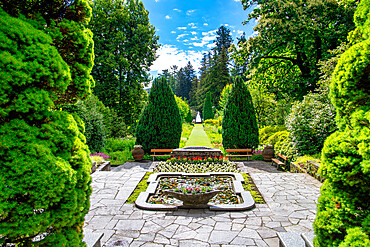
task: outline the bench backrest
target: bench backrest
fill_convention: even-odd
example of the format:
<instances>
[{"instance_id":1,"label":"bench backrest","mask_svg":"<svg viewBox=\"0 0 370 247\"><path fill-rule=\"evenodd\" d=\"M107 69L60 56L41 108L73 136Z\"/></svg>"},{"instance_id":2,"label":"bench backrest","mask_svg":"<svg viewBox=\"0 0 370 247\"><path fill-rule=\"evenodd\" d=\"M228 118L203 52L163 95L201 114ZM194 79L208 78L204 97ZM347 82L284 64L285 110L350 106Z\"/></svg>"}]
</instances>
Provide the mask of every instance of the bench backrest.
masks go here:
<instances>
[{"instance_id":1,"label":"bench backrest","mask_svg":"<svg viewBox=\"0 0 370 247\"><path fill-rule=\"evenodd\" d=\"M287 156L285 156L279 153L277 153L277 157L278 156L286 161L288 159Z\"/></svg>"},{"instance_id":2,"label":"bench backrest","mask_svg":"<svg viewBox=\"0 0 370 247\"><path fill-rule=\"evenodd\" d=\"M151 149L151 152L163 152L164 153L171 152L174 150L172 149Z\"/></svg>"},{"instance_id":3,"label":"bench backrest","mask_svg":"<svg viewBox=\"0 0 370 247\"><path fill-rule=\"evenodd\" d=\"M225 152L252 152L252 149L225 149Z\"/></svg>"}]
</instances>

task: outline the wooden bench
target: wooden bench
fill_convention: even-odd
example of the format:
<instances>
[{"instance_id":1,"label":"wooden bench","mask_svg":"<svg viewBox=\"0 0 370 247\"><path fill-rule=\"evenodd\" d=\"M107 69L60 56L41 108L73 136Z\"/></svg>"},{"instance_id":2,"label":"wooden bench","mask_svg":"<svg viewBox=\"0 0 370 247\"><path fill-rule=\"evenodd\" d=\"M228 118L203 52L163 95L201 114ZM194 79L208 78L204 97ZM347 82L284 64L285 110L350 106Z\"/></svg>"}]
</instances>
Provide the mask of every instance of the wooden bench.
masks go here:
<instances>
[{"instance_id":1,"label":"wooden bench","mask_svg":"<svg viewBox=\"0 0 370 247\"><path fill-rule=\"evenodd\" d=\"M230 158L247 157L248 162L249 161L249 157L253 156L250 154L252 151L252 149L225 149L225 152L232 153L248 153L246 154L230 154L225 156L230 159Z\"/></svg>"},{"instance_id":2,"label":"wooden bench","mask_svg":"<svg viewBox=\"0 0 370 247\"><path fill-rule=\"evenodd\" d=\"M287 158L288 160L287 156L285 156L279 153L277 153L276 156L276 158L272 158L272 162L271 165L275 165L273 164L276 163L277 167L278 170L280 166L284 166L285 169L287 165ZM281 159L285 162L283 162L279 159Z\"/></svg>"},{"instance_id":3,"label":"wooden bench","mask_svg":"<svg viewBox=\"0 0 370 247\"><path fill-rule=\"evenodd\" d=\"M152 153L154 154L149 155L153 157L153 162L155 157L166 157L166 156L170 157L172 155L167 153L170 153L174 150L172 149L151 149L151 153Z\"/></svg>"}]
</instances>

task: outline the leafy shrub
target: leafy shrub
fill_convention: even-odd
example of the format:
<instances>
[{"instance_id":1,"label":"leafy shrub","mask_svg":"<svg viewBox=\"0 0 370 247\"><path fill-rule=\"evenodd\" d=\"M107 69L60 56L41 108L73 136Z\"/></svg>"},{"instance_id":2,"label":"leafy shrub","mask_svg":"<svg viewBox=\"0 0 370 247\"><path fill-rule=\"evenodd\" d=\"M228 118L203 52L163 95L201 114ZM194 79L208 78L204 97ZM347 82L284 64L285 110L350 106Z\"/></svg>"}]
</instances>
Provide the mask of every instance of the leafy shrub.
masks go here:
<instances>
[{"instance_id":1,"label":"leafy shrub","mask_svg":"<svg viewBox=\"0 0 370 247\"><path fill-rule=\"evenodd\" d=\"M370 60L370 0L362 0L355 11L355 19L356 29L349 37L353 45L341 56L335 69L330 87L330 96L337 112L336 118L339 130L326 139L322 153L320 172L326 179L321 189L321 195L319 199L317 217L314 223L315 237L315 246L368 246L370 233L370 210L369 199L370 177L370 104L370 95L369 84L370 72L369 68Z\"/></svg>"},{"instance_id":2,"label":"leafy shrub","mask_svg":"<svg viewBox=\"0 0 370 247\"><path fill-rule=\"evenodd\" d=\"M210 92L208 92L205 99L203 109L203 119L205 120L209 119L213 119L214 115L212 107L211 95Z\"/></svg>"},{"instance_id":3,"label":"leafy shrub","mask_svg":"<svg viewBox=\"0 0 370 247\"><path fill-rule=\"evenodd\" d=\"M111 138L107 140L105 148L104 147L104 152L111 156L109 159L111 161L111 165L121 165L128 161L133 159L131 151L133 150L135 142L135 139L127 139L115 138Z\"/></svg>"},{"instance_id":4,"label":"leafy shrub","mask_svg":"<svg viewBox=\"0 0 370 247\"><path fill-rule=\"evenodd\" d=\"M179 146L182 128L180 113L172 91L164 77L155 80L149 96L149 101L140 117L136 132L136 144L142 145L144 150L147 152L154 148L178 148Z\"/></svg>"},{"instance_id":5,"label":"leafy shrub","mask_svg":"<svg viewBox=\"0 0 370 247\"><path fill-rule=\"evenodd\" d=\"M235 81L230 94L224 111L222 123L222 130L223 128L222 136L223 148L252 148L257 147L259 142L258 137L259 137L257 121L251 96L246 86L242 80L240 76L238 76Z\"/></svg>"},{"instance_id":6,"label":"leafy shrub","mask_svg":"<svg viewBox=\"0 0 370 247\"><path fill-rule=\"evenodd\" d=\"M259 129L259 144L262 145L268 145L272 143L268 143L268 139L275 133L277 132L284 131L286 130L285 126L266 126L264 127Z\"/></svg>"},{"instance_id":7,"label":"leafy shrub","mask_svg":"<svg viewBox=\"0 0 370 247\"><path fill-rule=\"evenodd\" d=\"M212 125L216 127L220 126L220 123L218 119L208 119L204 121L204 125Z\"/></svg>"},{"instance_id":8,"label":"leafy shrub","mask_svg":"<svg viewBox=\"0 0 370 247\"><path fill-rule=\"evenodd\" d=\"M67 101L73 103L89 94L92 79L90 75L93 56L91 33L84 26L89 18L89 6L86 1L79 1L79 19L74 14L76 1L64 6L69 15L64 18L77 18L77 21L63 19L58 17L58 23L54 22L52 28L43 20L37 18L40 13L34 12L32 1L27 4L28 15L35 19L31 21L20 18L11 17L0 8L0 76L1 80L0 93L0 158L1 162L0 171L0 246L7 246L39 246L86 246L82 241L82 229L85 215L89 209L89 197L91 193L91 179L90 175L91 165L90 154L84 135L84 125L81 120L60 109L60 103ZM62 52L66 45L73 56ZM59 39L63 39L65 43L59 44ZM45 19L52 12L44 15ZM67 14L61 10L61 15ZM15 13L18 8L14 6ZM59 29L64 29L62 34ZM79 62L76 66L76 58Z\"/></svg>"},{"instance_id":9,"label":"leafy shrub","mask_svg":"<svg viewBox=\"0 0 370 247\"><path fill-rule=\"evenodd\" d=\"M313 154L320 152L327 137L336 130L335 117L335 109L327 97L321 97L321 95L316 93L311 93L304 97L303 101L294 103L291 109L291 111L286 120L286 125L291 135L294 146L300 155Z\"/></svg>"},{"instance_id":10,"label":"leafy shrub","mask_svg":"<svg viewBox=\"0 0 370 247\"><path fill-rule=\"evenodd\" d=\"M286 131L280 131L275 133L267 139L267 143L269 143L274 146L274 149L275 153L280 153L288 157L290 161L291 160L294 160L297 155L295 150L292 144L292 142L289 131L284 130Z\"/></svg>"},{"instance_id":11,"label":"leafy shrub","mask_svg":"<svg viewBox=\"0 0 370 247\"><path fill-rule=\"evenodd\" d=\"M178 108L179 109L182 122L186 122L188 118L188 115L190 111L190 107L189 106L181 97L176 97L178 96L174 95ZM192 120L191 118L190 123Z\"/></svg>"},{"instance_id":12,"label":"leafy shrub","mask_svg":"<svg viewBox=\"0 0 370 247\"><path fill-rule=\"evenodd\" d=\"M179 147L181 148L185 147L186 144L188 140L194 126L193 124L185 123L182 126L182 131L181 136L180 143Z\"/></svg>"}]
</instances>

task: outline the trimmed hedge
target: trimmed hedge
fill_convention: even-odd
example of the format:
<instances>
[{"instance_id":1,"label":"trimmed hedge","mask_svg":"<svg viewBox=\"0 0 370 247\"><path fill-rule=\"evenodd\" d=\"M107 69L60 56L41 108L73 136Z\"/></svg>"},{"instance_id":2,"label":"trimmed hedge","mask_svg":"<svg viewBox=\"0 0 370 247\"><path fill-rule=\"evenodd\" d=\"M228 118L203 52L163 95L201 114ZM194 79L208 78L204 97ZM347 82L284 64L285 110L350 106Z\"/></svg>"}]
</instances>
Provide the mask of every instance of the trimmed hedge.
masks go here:
<instances>
[{"instance_id":1,"label":"trimmed hedge","mask_svg":"<svg viewBox=\"0 0 370 247\"><path fill-rule=\"evenodd\" d=\"M155 148L165 148L174 149L179 147L182 128L181 116L172 91L165 78L163 77L155 80L151 89L149 96L149 101L141 115L136 131L136 145L142 145L144 150L147 152Z\"/></svg>"},{"instance_id":2,"label":"trimmed hedge","mask_svg":"<svg viewBox=\"0 0 370 247\"><path fill-rule=\"evenodd\" d=\"M332 82L330 95L337 112L336 120L340 129L330 136L325 142L322 154L322 164L320 172L326 179L322 187L319 200L317 217L314 223L314 229L316 234L315 245L328 247L335 246L370 246L370 203L369 199L370 193L370 92L369 84L370 70L370 0L362 0L357 9L355 15L356 30L350 36L353 45L342 55L335 69Z\"/></svg>"},{"instance_id":3,"label":"trimmed hedge","mask_svg":"<svg viewBox=\"0 0 370 247\"><path fill-rule=\"evenodd\" d=\"M259 141L259 132L254 108L251 96L247 87L239 75L235 80L225 107L222 122L222 142L224 148L257 148Z\"/></svg>"}]
</instances>

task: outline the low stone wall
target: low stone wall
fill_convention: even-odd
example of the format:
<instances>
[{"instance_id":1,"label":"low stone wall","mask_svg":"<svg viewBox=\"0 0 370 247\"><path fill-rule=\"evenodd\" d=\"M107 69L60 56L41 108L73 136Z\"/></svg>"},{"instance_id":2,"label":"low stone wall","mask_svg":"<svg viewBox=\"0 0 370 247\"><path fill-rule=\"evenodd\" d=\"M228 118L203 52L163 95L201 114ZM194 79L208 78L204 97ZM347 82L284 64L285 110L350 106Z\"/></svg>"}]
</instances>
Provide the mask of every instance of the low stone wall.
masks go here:
<instances>
[{"instance_id":1,"label":"low stone wall","mask_svg":"<svg viewBox=\"0 0 370 247\"><path fill-rule=\"evenodd\" d=\"M197 157L206 158L210 157L214 158L215 156L219 157L224 155L220 149L209 148L207 147L185 147L187 148L182 148L173 150L171 153L172 156L179 157L184 157L188 158Z\"/></svg>"},{"instance_id":2,"label":"low stone wall","mask_svg":"<svg viewBox=\"0 0 370 247\"><path fill-rule=\"evenodd\" d=\"M307 161L307 163L305 164L291 163L290 168L290 172L295 173L306 173L310 175L319 181L322 182L325 180L319 173L318 171L320 166L321 165L313 161Z\"/></svg>"}]
</instances>

